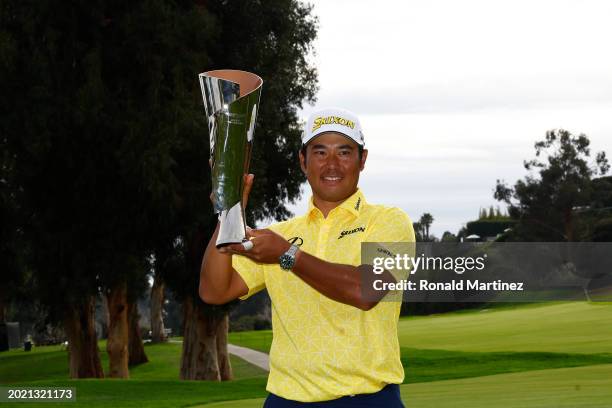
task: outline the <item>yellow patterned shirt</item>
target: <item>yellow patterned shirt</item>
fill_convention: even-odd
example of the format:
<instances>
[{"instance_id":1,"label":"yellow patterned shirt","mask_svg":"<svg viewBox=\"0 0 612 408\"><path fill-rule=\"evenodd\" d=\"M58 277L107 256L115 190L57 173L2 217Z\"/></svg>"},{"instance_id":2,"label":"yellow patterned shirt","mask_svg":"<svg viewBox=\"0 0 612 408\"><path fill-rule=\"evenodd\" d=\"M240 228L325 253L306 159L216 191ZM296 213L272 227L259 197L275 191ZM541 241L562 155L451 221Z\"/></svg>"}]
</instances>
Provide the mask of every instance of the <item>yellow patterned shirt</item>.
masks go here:
<instances>
[{"instance_id":1,"label":"yellow patterned shirt","mask_svg":"<svg viewBox=\"0 0 612 408\"><path fill-rule=\"evenodd\" d=\"M284 398L304 402L325 401L348 395L377 392L388 383L402 383L404 377L397 334L397 325L401 303L381 301L368 312L330 299L318 292L292 273L282 270L278 264L258 264L242 256L233 256L233 267L244 280L249 290L242 300L267 287L272 304L273 339L270 354L270 371L267 386L268 391ZM299 246L301 250L326 261L357 266L361 264L361 242L414 242L415 238L411 221L401 209L367 203L359 190L325 217L310 201L309 211L304 215L268 227Z\"/></svg>"}]
</instances>

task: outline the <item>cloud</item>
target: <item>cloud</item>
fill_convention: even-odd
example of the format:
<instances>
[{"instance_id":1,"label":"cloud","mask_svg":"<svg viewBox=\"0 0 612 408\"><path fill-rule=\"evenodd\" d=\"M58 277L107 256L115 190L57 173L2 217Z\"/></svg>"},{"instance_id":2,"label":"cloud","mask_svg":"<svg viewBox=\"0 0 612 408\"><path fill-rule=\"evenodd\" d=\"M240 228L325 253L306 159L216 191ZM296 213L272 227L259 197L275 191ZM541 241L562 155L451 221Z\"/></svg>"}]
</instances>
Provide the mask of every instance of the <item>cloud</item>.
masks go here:
<instances>
[{"instance_id":1,"label":"cloud","mask_svg":"<svg viewBox=\"0 0 612 408\"><path fill-rule=\"evenodd\" d=\"M372 114L432 113L449 113L472 112L482 110L564 108L575 106L598 105L612 103L612 75L604 76L573 77L569 75L544 77L530 76L522 76L495 78L467 78L450 81L441 80L435 83L407 85L401 84L388 88L386 83L379 88L355 87L345 90L329 89L323 88L319 96L320 105L335 106L350 106L354 112Z\"/></svg>"}]
</instances>

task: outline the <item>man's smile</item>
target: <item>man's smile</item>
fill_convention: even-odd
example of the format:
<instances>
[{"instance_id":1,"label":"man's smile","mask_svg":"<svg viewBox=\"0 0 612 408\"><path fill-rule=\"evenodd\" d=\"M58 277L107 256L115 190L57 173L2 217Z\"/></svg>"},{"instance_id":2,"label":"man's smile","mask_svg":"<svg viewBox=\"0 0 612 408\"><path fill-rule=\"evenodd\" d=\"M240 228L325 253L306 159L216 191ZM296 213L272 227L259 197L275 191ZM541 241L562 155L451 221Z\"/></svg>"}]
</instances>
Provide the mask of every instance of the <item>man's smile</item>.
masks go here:
<instances>
[{"instance_id":1,"label":"man's smile","mask_svg":"<svg viewBox=\"0 0 612 408\"><path fill-rule=\"evenodd\" d=\"M322 176L321 178L324 184L330 185L334 185L340 183L343 179L345 177L338 175L325 175L327 176Z\"/></svg>"}]
</instances>

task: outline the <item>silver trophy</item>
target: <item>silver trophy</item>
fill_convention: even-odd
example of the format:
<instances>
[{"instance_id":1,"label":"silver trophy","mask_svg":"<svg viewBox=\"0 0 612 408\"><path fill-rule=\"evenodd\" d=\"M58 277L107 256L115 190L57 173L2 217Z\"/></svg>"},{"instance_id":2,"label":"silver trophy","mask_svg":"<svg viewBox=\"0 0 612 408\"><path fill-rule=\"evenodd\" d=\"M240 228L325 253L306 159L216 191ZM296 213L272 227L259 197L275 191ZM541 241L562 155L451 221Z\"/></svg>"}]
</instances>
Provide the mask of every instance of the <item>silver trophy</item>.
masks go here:
<instances>
[{"instance_id":1,"label":"silver trophy","mask_svg":"<svg viewBox=\"0 0 612 408\"><path fill-rule=\"evenodd\" d=\"M244 175L248 173L256 118L263 81L260 77L252 73L236 70L217 70L201 73L199 77L209 130L212 180L212 199L215 212L219 214L220 228L216 243L216 247L246 241L246 225L242 200L242 194L244 186Z\"/></svg>"}]
</instances>

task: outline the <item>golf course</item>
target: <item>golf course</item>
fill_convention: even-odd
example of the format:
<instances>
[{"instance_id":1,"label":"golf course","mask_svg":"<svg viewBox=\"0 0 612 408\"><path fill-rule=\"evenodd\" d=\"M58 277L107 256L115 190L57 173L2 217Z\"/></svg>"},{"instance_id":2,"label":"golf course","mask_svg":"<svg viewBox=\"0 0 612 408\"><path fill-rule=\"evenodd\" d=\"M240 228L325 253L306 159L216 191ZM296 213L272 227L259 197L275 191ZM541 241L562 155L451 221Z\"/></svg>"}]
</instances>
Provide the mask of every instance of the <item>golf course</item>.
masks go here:
<instances>
[{"instance_id":1,"label":"golf course","mask_svg":"<svg viewBox=\"0 0 612 408\"><path fill-rule=\"evenodd\" d=\"M407 375L401 389L404 404L410 408L457 407L529 407L612 407L612 303L569 302L487 308L432 316L401 318L399 328L402 361ZM145 346L150 362L131 369L129 380L67 380L67 354L58 346L39 347L28 353L18 350L0 353L0 383L5 386L76 387L77 401L63 404L48 403L44 406L105 407L261 407L265 398L266 372L232 355L234 380L221 383L178 380L181 344L178 338L168 343ZM266 352L269 350L272 338L271 331L230 332L230 343ZM4 403L3 406L41 406L34 403ZM106 353L101 353L103 365L107 366ZM100 349L104 350L105 343L101 342Z\"/></svg>"}]
</instances>

